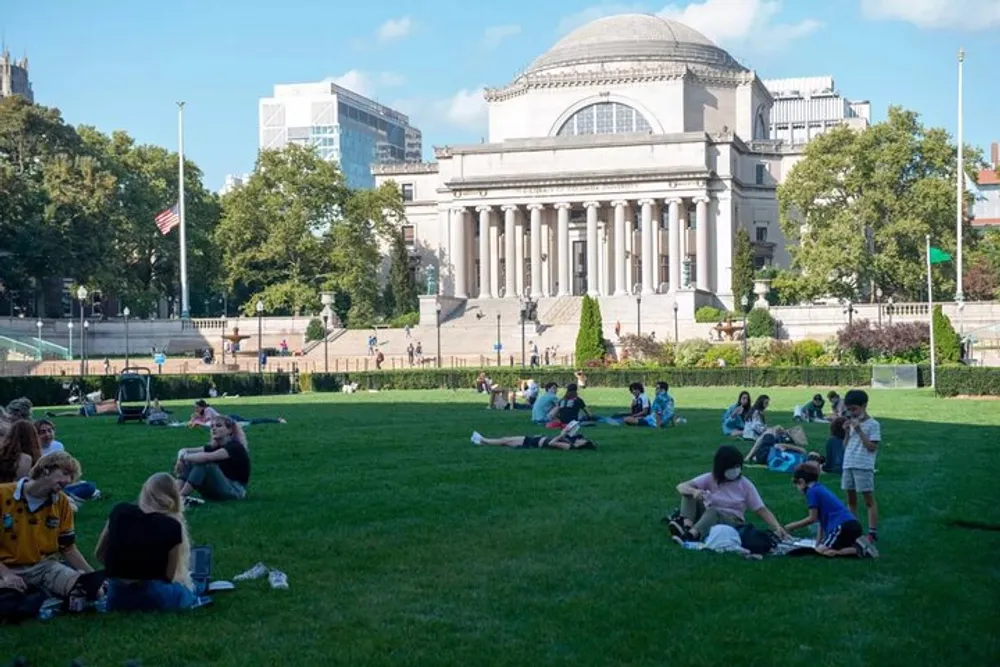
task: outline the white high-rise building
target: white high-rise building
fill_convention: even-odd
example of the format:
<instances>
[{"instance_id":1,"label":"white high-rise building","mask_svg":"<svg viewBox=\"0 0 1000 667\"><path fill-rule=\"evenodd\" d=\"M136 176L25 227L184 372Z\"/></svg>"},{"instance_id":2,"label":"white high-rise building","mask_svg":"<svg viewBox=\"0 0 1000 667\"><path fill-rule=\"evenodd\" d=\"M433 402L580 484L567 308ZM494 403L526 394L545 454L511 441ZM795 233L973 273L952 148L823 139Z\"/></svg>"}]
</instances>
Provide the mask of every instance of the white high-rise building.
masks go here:
<instances>
[{"instance_id":1,"label":"white high-rise building","mask_svg":"<svg viewBox=\"0 0 1000 667\"><path fill-rule=\"evenodd\" d=\"M263 150L279 149L290 143L314 146L323 159L339 163L347 184L353 188L371 188L376 183L370 168L377 164L419 163L422 159L422 136L419 130L411 126L406 115L330 82L276 85L272 96L259 99L259 147Z\"/></svg>"},{"instance_id":2,"label":"white high-rise building","mask_svg":"<svg viewBox=\"0 0 1000 667\"><path fill-rule=\"evenodd\" d=\"M851 127L864 128L870 126L871 106L868 100L857 101L845 99L836 89L832 76L808 77L764 80L764 84L771 93L774 100L770 117L770 139L793 145L802 145L833 127L846 124Z\"/></svg>"},{"instance_id":3,"label":"white high-rise building","mask_svg":"<svg viewBox=\"0 0 1000 667\"><path fill-rule=\"evenodd\" d=\"M249 178L249 174L230 174L225 177L224 182L218 193L220 196L228 193L240 187L246 183Z\"/></svg>"}]
</instances>

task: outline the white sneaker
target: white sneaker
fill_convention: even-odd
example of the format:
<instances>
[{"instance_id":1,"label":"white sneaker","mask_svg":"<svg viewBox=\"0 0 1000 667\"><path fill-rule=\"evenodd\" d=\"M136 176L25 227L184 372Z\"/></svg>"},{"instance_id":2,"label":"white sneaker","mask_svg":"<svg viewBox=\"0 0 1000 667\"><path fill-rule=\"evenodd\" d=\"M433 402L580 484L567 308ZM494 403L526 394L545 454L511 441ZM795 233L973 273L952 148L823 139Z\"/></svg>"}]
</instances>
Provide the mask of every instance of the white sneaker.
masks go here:
<instances>
[{"instance_id":1,"label":"white sneaker","mask_svg":"<svg viewBox=\"0 0 1000 667\"><path fill-rule=\"evenodd\" d=\"M289 589L288 577L284 572L277 570L271 570L269 576L268 574L269 583L272 589Z\"/></svg>"},{"instance_id":2,"label":"white sneaker","mask_svg":"<svg viewBox=\"0 0 1000 667\"><path fill-rule=\"evenodd\" d=\"M483 438L480 433L474 431L471 437L471 442L475 445L481 445Z\"/></svg>"},{"instance_id":3,"label":"white sneaker","mask_svg":"<svg viewBox=\"0 0 1000 667\"><path fill-rule=\"evenodd\" d=\"M676 424L685 424L687 423L687 419L683 417L678 417L675 421Z\"/></svg>"},{"instance_id":4,"label":"white sneaker","mask_svg":"<svg viewBox=\"0 0 1000 667\"><path fill-rule=\"evenodd\" d=\"M580 422L576 420L570 422L567 426L566 432L568 436L574 437L578 434L581 427Z\"/></svg>"},{"instance_id":5,"label":"white sneaker","mask_svg":"<svg viewBox=\"0 0 1000 667\"><path fill-rule=\"evenodd\" d=\"M255 565L246 571L233 577L233 581L245 581L261 579L269 573L270 569L264 563L260 562Z\"/></svg>"}]
</instances>

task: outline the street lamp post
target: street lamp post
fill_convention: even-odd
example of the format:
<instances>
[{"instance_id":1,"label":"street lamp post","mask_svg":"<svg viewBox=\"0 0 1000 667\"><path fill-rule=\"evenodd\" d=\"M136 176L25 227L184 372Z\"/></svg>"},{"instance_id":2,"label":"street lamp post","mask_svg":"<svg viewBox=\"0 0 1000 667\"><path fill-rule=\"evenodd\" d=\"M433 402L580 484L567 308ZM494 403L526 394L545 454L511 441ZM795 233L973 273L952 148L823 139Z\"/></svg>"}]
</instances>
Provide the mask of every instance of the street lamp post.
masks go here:
<instances>
[{"instance_id":1,"label":"street lamp post","mask_svg":"<svg viewBox=\"0 0 1000 667\"><path fill-rule=\"evenodd\" d=\"M87 337L90 325L88 320L84 320L83 324L82 339L82 353L83 375L89 373L88 342Z\"/></svg>"},{"instance_id":2,"label":"street lamp post","mask_svg":"<svg viewBox=\"0 0 1000 667\"><path fill-rule=\"evenodd\" d=\"M876 291L877 315L877 319L878 327L881 328L882 326L882 312L883 308L882 304L883 292L881 288L877 288Z\"/></svg>"},{"instance_id":3,"label":"street lamp post","mask_svg":"<svg viewBox=\"0 0 1000 667\"><path fill-rule=\"evenodd\" d=\"M641 294L636 293L637 318L637 337L641 337Z\"/></svg>"},{"instance_id":4,"label":"street lamp post","mask_svg":"<svg viewBox=\"0 0 1000 667\"><path fill-rule=\"evenodd\" d=\"M130 355L130 336L129 325L130 309L126 306L123 311L125 330L125 368L129 367Z\"/></svg>"},{"instance_id":5,"label":"street lamp post","mask_svg":"<svg viewBox=\"0 0 1000 667\"><path fill-rule=\"evenodd\" d=\"M68 323L68 351L70 360L74 359L73 358L73 334L74 324L71 319Z\"/></svg>"},{"instance_id":6,"label":"street lamp post","mask_svg":"<svg viewBox=\"0 0 1000 667\"><path fill-rule=\"evenodd\" d=\"M42 345L43 341L42 338L42 334L43 322L39 319L36 323L37 333L37 337L39 344L39 359L41 360L45 357L42 349Z\"/></svg>"},{"instance_id":7,"label":"street lamp post","mask_svg":"<svg viewBox=\"0 0 1000 667\"><path fill-rule=\"evenodd\" d=\"M674 326L674 334L675 344L679 343L679 329L678 316L679 306L675 299L673 304Z\"/></svg>"},{"instance_id":8,"label":"street lamp post","mask_svg":"<svg viewBox=\"0 0 1000 667\"><path fill-rule=\"evenodd\" d=\"M261 375L263 371L264 355L264 351L262 343L262 318L264 307L262 300L258 300L255 307L258 318L258 371Z\"/></svg>"},{"instance_id":9,"label":"street lamp post","mask_svg":"<svg viewBox=\"0 0 1000 667\"><path fill-rule=\"evenodd\" d=\"M853 315L855 311L852 301L848 301L846 306L843 312L848 316L848 322L849 326L853 326Z\"/></svg>"},{"instance_id":10,"label":"street lamp post","mask_svg":"<svg viewBox=\"0 0 1000 667\"><path fill-rule=\"evenodd\" d=\"M526 330L527 308L527 303L522 299L520 306L521 342L521 363L523 369L526 365Z\"/></svg>"},{"instance_id":11,"label":"street lamp post","mask_svg":"<svg viewBox=\"0 0 1000 667\"><path fill-rule=\"evenodd\" d=\"M890 296L888 299L886 308L888 319L888 323L891 327L893 323L894 305L894 299Z\"/></svg>"},{"instance_id":12,"label":"street lamp post","mask_svg":"<svg viewBox=\"0 0 1000 667\"><path fill-rule=\"evenodd\" d=\"M438 302L435 307L436 311L436 326L437 348L437 368L441 368L442 364L441 349L441 317L442 307L440 302Z\"/></svg>"},{"instance_id":13,"label":"street lamp post","mask_svg":"<svg viewBox=\"0 0 1000 667\"><path fill-rule=\"evenodd\" d=\"M749 298L745 293L741 298L740 302L742 307L743 314L742 343L742 348L743 366L747 367L748 345L747 318L747 313L749 305Z\"/></svg>"},{"instance_id":14,"label":"street lamp post","mask_svg":"<svg viewBox=\"0 0 1000 667\"><path fill-rule=\"evenodd\" d=\"M85 330L84 324L85 310L85 303L88 293L87 289L82 284L77 291L77 297L80 303L80 330L79 334L81 338L80 341L80 373L81 377L85 375L85 342L84 338Z\"/></svg>"},{"instance_id":15,"label":"street lamp post","mask_svg":"<svg viewBox=\"0 0 1000 667\"><path fill-rule=\"evenodd\" d=\"M226 341L227 326L228 322L226 314L224 313L221 319L222 323L222 365L225 366L226 364Z\"/></svg>"},{"instance_id":16,"label":"street lamp post","mask_svg":"<svg viewBox=\"0 0 1000 667\"><path fill-rule=\"evenodd\" d=\"M328 332L329 314L323 314L322 318L324 327L324 373L329 373L328 341L329 341Z\"/></svg>"},{"instance_id":17,"label":"street lamp post","mask_svg":"<svg viewBox=\"0 0 1000 667\"><path fill-rule=\"evenodd\" d=\"M501 366L501 313L498 312L496 316L497 326L497 332L496 353L497 364L498 368Z\"/></svg>"}]
</instances>

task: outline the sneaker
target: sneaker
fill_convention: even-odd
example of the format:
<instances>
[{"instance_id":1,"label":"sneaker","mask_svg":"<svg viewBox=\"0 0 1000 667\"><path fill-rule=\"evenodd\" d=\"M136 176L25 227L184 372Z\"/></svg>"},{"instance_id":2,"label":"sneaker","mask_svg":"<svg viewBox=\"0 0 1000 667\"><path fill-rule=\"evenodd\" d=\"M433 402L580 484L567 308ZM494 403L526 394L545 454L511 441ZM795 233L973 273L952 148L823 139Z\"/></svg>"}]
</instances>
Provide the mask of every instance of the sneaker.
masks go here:
<instances>
[{"instance_id":1,"label":"sneaker","mask_svg":"<svg viewBox=\"0 0 1000 667\"><path fill-rule=\"evenodd\" d=\"M205 500L191 496L185 496L184 500L184 504L185 508L190 508L205 504Z\"/></svg>"},{"instance_id":2,"label":"sneaker","mask_svg":"<svg viewBox=\"0 0 1000 667\"><path fill-rule=\"evenodd\" d=\"M483 437L477 432L473 432L471 439L472 444L477 445L481 445Z\"/></svg>"},{"instance_id":3,"label":"sneaker","mask_svg":"<svg viewBox=\"0 0 1000 667\"><path fill-rule=\"evenodd\" d=\"M859 538L856 542L859 557L864 558L870 558L875 559L879 558L879 554L878 550L873 543L868 540L861 538Z\"/></svg>"},{"instance_id":4,"label":"sneaker","mask_svg":"<svg viewBox=\"0 0 1000 667\"><path fill-rule=\"evenodd\" d=\"M683 417L677 417L675 420L675 424L685 424L687 423L687 419Z\"/></svg>"},{"instance_id":5,"label":"sneaker","mask_svg":"<svg viewBox=\"0 0 1000 667\"><path fill-rule=\"evenodd\" d=\"M671 520L668 524L668 530L673 537L677 538L681 538L684 534L686 532L681 522L676 520Z\"/></svg>"},{"instance_id":6,"label":"sneaker","mask_svg":"<svg viewBox=\"0 0 1000 667\"><path fill-rule=\"evenodd\" d=\"M676 535L672 535L671 538L675 543L682 547L684 547L685 543L681 536Z\"/></svg>"},{"instance_id":7,"label":"sneaker","mask_svg":"<svg viewBox=\"0 0 1000 667\"><path fill-rule=\"evenodd\" d=\"M261 579L270 572L270 568L263 563L259 562L249 569L233 577L233 581L245 581Z\"/></svg>"},{"instance_id":8,"label":"sneaker","mask_svg":"<svg viewBox=\"0 0 1000 667\"><path fill-rule=\"evenodd\" d=\"M190 608L193 609L214 605L214 601L212 597L208 596L198 596Z\"/></svg>"},{"instance_id":9,"label":"sneaker","mask_svg":"<svg viewBox=\"0 0 1000 667\"><path fill-rule=\"evenodd\" d=\"M272 589L280 589L284 590L289 588L288 577L284 572L277 570L271 570L270 574L268 575L269 583Z\"/></svg>"}]
</instances>

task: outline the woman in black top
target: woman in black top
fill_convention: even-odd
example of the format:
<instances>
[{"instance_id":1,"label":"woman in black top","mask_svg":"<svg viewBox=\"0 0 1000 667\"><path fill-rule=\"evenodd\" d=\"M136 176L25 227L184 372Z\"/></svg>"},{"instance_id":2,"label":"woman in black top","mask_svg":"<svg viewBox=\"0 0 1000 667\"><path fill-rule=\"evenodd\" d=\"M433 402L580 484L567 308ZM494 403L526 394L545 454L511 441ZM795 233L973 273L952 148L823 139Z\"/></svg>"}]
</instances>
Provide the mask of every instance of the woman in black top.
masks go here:
<instances>
[{"instance_id":1,"label":"woman in black top","mask_svg":"<svg viewBox=\"0 0 1000 667\"><path fill-rule=\"evenodd\" d=\"M188 564L190 549L182 501L175 479L167 473L156 473L143 484L137 504L121 503L113 509L96 547L96 558L104 563L108 584L108 607L112 610L130 611L143 610L176 610L194 607L198 599L193 590Z\"/></svg>"},{"instance_id":2,"label":"woman in black top","mask_svg":"<svg viewBox=\"0 0 1000 667\"><path fill-rule=\"evenodd\" d=\"M204 447L183 449L179 451L175 473L181 482L180 493L185 499L196 490L207 500L245 499L251 468L246 437L240 425L233 418L217 415L211 421L211 443Z\"/></svg>"},{"instance_id":3,"label":"woman in black top","mask_svg":"<svg viewBox=\"0 0 1000 667\"><path fill-rule=\"evenodd\" d=\"M550 448L563 450L580 449L596 449L596 443L578 434L580 427L579 423L573 422L562 429L558 435L553 437L547 436L515 436L496 438L487 438L474 431L471 438L472 443L476 445L501 446L512 448Z\"/></svg>"}]
</instances>

